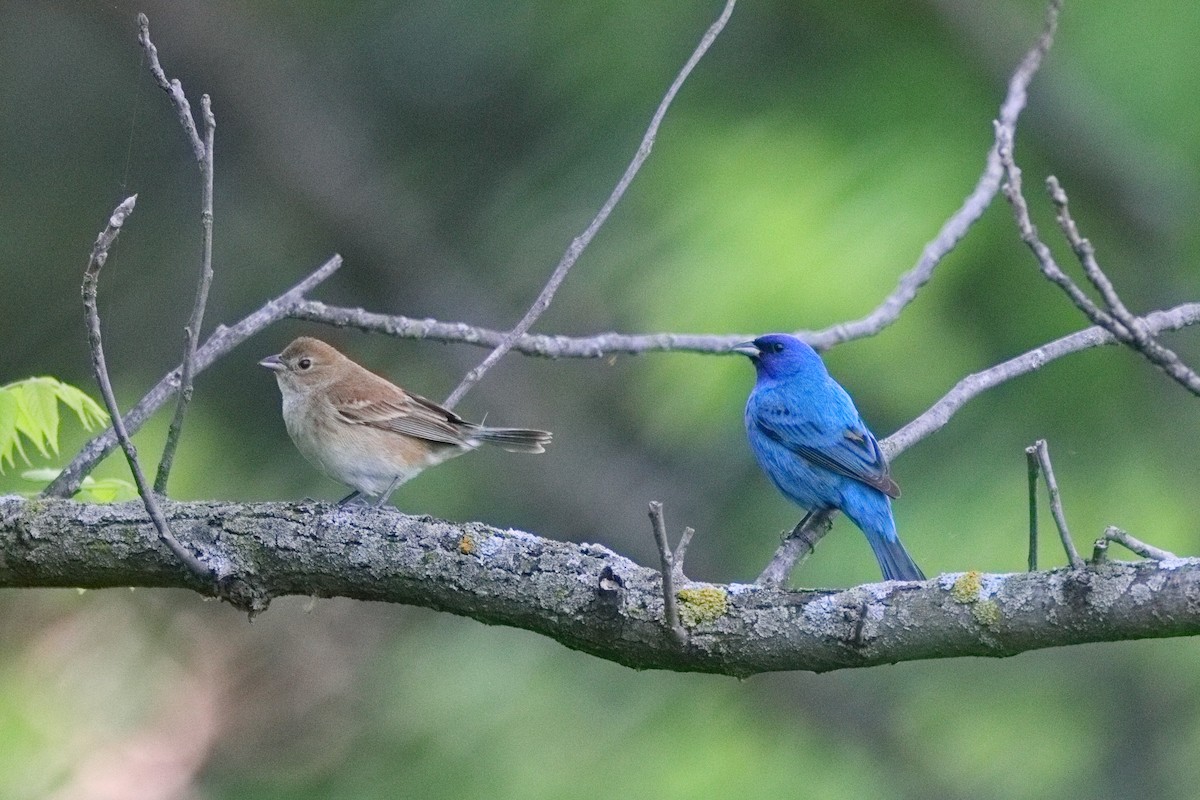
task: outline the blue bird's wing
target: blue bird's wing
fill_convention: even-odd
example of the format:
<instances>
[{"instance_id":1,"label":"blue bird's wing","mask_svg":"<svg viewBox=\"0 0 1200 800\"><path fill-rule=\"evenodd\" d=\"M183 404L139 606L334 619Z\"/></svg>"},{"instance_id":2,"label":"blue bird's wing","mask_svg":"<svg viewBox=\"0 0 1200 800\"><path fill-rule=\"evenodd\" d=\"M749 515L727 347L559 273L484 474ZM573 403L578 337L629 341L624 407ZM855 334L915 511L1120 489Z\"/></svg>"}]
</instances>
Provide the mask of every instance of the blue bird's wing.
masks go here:
<instances>
[{"instance_id":1,"label":"blue bird's wing","mask_svg":"<svg viewBox=\"0 0 1200 800\"><path fill-rule=\"evenodd\" d=\"M798 406L811 406L811 403L790 403L775 393L755 404L753 423L763 434L811 463L868 485L893 498L900 497L899 487L890 476L888 465L875 437L863 424L847 394L840 390L835 397L828 397L822 408L799 411Z\"/></svg>"}]
</instances>

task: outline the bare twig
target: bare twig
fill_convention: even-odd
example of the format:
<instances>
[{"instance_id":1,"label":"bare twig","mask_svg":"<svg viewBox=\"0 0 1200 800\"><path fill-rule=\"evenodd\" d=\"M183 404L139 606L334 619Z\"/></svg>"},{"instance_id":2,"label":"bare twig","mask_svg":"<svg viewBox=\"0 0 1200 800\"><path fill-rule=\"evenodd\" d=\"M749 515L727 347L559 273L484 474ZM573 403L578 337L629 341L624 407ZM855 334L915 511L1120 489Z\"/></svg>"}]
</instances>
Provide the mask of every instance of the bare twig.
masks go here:
<instances>
[{"instance_id":1,"label":"bare twig","mask_svg":"<svg viewBox=\"0 0 1200 800\"><path fill-rule=\"evenodd\" d=\"M649 515L655 540L660 556L664 613L664 622L671 631L674 638L681 644L686 642L687 634L680 620L675 592L676 562L669 545L665 525L662 502L652 500L649 504Z\"/></svg>"},{"instance_id":2,"label":"bare twig","mask_svg":"<svg viewBox=\"0 0 1200 800\"><path fill-rule=\"evenodd\" d=\"M525 334L514 341L512 351L531 356L549 358L601 358L616 354L640 355L655 352L680 352L722 354L757 334L690 334L670 333L626 334L609 332L590 336L575 337L549 334ZM332 306L314 300L301 300L292 306L288 317L404 338L492 347L504 340L505 333L460 322L446 322L375 313L356 308ZM1054 359L1082 349L1115 342L1102 329L1090 328L1072 336L1065 350L1051 349L1057 341L1031 352L1039 362L1031 368L1021 369L1013 375L1005 375L998 383L1037 368ZM1200 323L1200 304L1185 304L1169 310L1154 312L1145 318L1155 332L1177 329ZM796 334L811 344L819 333L801 331ZM980 373L963 380L979 380L990 373ZM999 366L1014 365L1016 359Z\"/></svg>"},{"instance_id":3,"label":"bare twig","mask_svg":"<svg viewBox=\"0 0 1200 800\"><path fill-rule=\"evenodd\" d=\"M288 316L292 307L303 299L306 294L334 273L342 264L341 256L334 255L316 270L286 292L269 301L231 327L218 326L204 343L196 350L195 373L200 373L218 359L267 326ZM83 479L118 444L114 429L110 428L89 441L62 472L42 493L47 496L68 497L77 491ZM178 366L163 377L127 414L124 421L129 433L135 433L153 413L174 396L179 389L182 366Z\"/></svg>"},{"instance_id":4,"label":"bare twig","mask_svg":"<svg viewBox=\"0 0 1200 800\"><path fill-rule=\"evenodd\" d=\"M1101 537L1094 540L1092 557L1089 563L1094 566L1104 563L1107 559L1107 552L1109 542L1107 538Z\"/></svg>"},{"instance_id":5,"label":"bare twig","mask_svg":"<svg viewBox=\"0 0 1200 800\"><path fill-rule=\"evenodd\" d=\"M756 584L773 587L780 587L787 581L793 570L813 552L817 543L830 531L835 511L826 509L808 514L783 540L770 561L756 580Z\"/></svg>"},{"instance_id":6,"label":"bare twig","mask_svg":"<svg viewBox=\"0 0 1200 800\"><path fill-rule=\"evenodd\" d=\"M724 28L736 4L736 0L727 0L718 18L709 28L667 91L654 114L635 155L609 197L584 232L573 240L536 299L519 322L478 366L471 370L449 396L444 405L452 409L465 394L512 346L517 339L524 335L550 304L557 290L573 266L599 230L622 197L651 151L663 118L685 80Z\"/></svg>"},{"instance_id":7,"label":"bare twig","mask_svg":"<svg viewBox=\"0 0 1200 800\"><path fill-rule=\"evenodd\" d=\"M930 279L936 266L955 247L990 204L999 188L1004 172L999 155L999 129L1014 133L1018 119L1027 102L1028 87L1053 43L1062 0L1053 0L1048 6L1044 27L1037 41L1026 54L1009 80L1006 96L999 110L996 138L986 157L985 167L975 187L957 211L945 222L935 238L925 246L915 266L902 276L893 292L877 307L863 318L831 326L821 331L809 332L801 337L816 349L823 350L843 342L874 335L896 321L905 307L914 300L918 292Z\"/></svg>"},{"instance_id":8,"label":"bare twig","mask_svg":"<svg viewBox=\"0 0 1200 800\"><path fill-rule=\"evenodd\" d=\"M181 434L184 420L193 392L194 360L210 287L213 279L212 258L213 230L214 143L216 122L209 95L204 94L201 99L201 114L204 126L204 138L202 156L199 160L202 181L201 204L202 242L201 269L191 316L185 329L184 348L181 370L181 384L174 415L170 424L155 481L155 492L165 494L175 454ZM143 29L139 38L149 53L153 48L145 15L138 17ZM179 84L176 80L171 85L179 88L178 93L170 92L173 99L187 101ZM156 78L163 71L157 66L156 51L152 57L152 66L157 67ZM181 115L187 111L190 120L190 110L180 109Z\"/></svg>"},{"instance_id":9,"label":"bare twig","mask_svg":"<svg viewBox=\"0 0 1200 800\"><path fill-rule=\"evenodd\" d=\"M160 63L156 47L149 37L149 22L146 14L140 13L137 18L139 29L139 41L147 57L151 71L160 87L167 92L176 108L183 128L197 160L203 162L205 155L205 145L199 133L192 115L190 105L179 81L168 79Z\"/></svg>"},{"instance_id":10,"label":"bare twig","mask_svg":"<svg viewBox=\"0 0 1200 800\"><path fill-rule=\"evenodd\" d=\"M1037 500L1037 489L1039 473L1039 464L1036 445L1025 448L1027 459L1028 483L1029 528L1028 570L1032 572L1037 571L1038 555L1038 523Z\"/></svg>"},{"instance_id":11,"label":"bare twig","mask_svg":"<svg viewBox=\"0 0 1200 800\"><path fill-rule=\"evenodd\" d=\"M691 527L685 527L672 555L673 579L676 585L686 583L687 579L684 573L683 568L685 558L688 547L695 533L695 529Z\"/></svg>"},{"instance_id":12,"label":"bare twig","mask_svg":"<svg viewBox=\"0 0 1200 800\"><path fill-rule=\"evenodd\" d=\"M1131 551L1146 558L1159 561L1177 559L1176 555L1170 552L1142 542L1118 527L1110 526L1105 530L1104 536L1105 540L1119 543Z\"/></svg>"},{"instance_id":13,"label":"bare twig","mask_svg":"<svg viewBox=\"0 0 1200 800\"><path fill-rule=\"evenodd\" d=\"M1126 307L1111 282L1101 269L1095 257L1094 249L1089 240L1082 236L1069 210L1069 200L1064 190L1055 176L1049 176L1046 180L1047 190L1057 210L1056 217L1060 227L1071 246L1088 279L1099 292L1106 306L1132 336L1140 330L1143 338L1147 337L1143 324Z\"/></svg>"},{"instance_id":14,"label":"bare twig","mask_svg":"<svg viewBox=\"0 0 1200 800\"><path fill-rule=\"evenodd\" d=\"M1097 325L1053 341L987 369L962 378L953 388L926 411L880 443L886 457L891 460L905 450L943 427L956 412L970 400L987 390L1020 376L1036 370L1057 359L1075 352L1097 346L1114 344L1118 340L1109 332ZM1153 312L1143 317L1148 329L1154 333L1186 327L1200 323L1200 303L1186 303L1167 310Z\"/></svg>"},{"instance_id":15,"label":"bare twig","mask_svg":"<svg viewBox=\"0 0 1200 800\"><path fill-rule=\"evenodd\" d=\"M133 195L118 205L111 216L107 228L98 236L86 269L82 288L93 366L103 400L111 417L113 428L125 454L145 507L162 541L191 572L201 579L210 580L213 573L192 553L183 547L173 535L139 463L136 450L126 429L112 389L104 355L97 303L97 294L99 273L107 259L109 249L115 241L125 220L133 211L137 196Z\"/></svg>"},{"instance_id":16,"label":"bare twig","mask_svg":"<svg viewBox=\"0 0 1200 800\"><path fill-rule=\"evenodd\" d=\"M602 358L616 354L634 355L655 352L728 353L735 346L758 334L683 334L671 333L625 334L609 332L591 336L575 337L558 335L524 334L512 340L510 350L526 355L549 358ZM308 300L295 304L289 316L299 319L383 334L399 338L427 340L448 343L462 343L495 348L505 341L506 332L474 326L464 322L445 322L369 312L362 309L332 306L317 301Z\"/></svg>"},{"instance_id":17,"label":"bare twig","mask_svg":"<svg viewBox=\"0 0 1200 800\"><path fill-rule=\"evenodd\" d=\"M1084 560L1080 557L1070 536L1062 506L1060 495L1050 459L1046 440L1038 440L1034 446L1038 460L1048 492L1051 512L1060 535L1069 562L1072 568L1081 570L1085 565Z\"/></svg>"},{"instance_id":18,"label":"bare twig","mask_svg":"<svg viewBox=\"0 0 1200 800\"><path fill-rule=\"evenodd\" d=\"M1000 156L1006 172L1005 194L1012 206L1020 237L1033 253L1044 276L1064 291L1075 305L1089 320L1111 332L1121 327L1105 312L1098 307L1059 267L1050 249L1042 240L1030 216L1028 205L1023 195L1021 171L1015 162L1013 152L1014 141L1011 132L1002 130L997 126Z\"/></svg>"}]
</instances>

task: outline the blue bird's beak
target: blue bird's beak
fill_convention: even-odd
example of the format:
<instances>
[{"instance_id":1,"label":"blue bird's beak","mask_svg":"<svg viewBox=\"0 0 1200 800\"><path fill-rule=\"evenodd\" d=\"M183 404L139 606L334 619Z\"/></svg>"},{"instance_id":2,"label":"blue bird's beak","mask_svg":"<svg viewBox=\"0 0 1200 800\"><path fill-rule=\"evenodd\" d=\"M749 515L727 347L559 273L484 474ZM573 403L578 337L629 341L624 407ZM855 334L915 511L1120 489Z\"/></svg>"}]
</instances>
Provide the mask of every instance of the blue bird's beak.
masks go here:
<instances>
[{"instance_id":1,"label":"blue bird's beak","mask_svg":"<svg viewBox=\"0 0 1200 800\"><path fill-rule=\"evenodd\" d=\"M756 360L760 357L762 353L752 340L737 345L732 348L731 352L739 353L752 359Z\"/></svg>"}]
</instances>

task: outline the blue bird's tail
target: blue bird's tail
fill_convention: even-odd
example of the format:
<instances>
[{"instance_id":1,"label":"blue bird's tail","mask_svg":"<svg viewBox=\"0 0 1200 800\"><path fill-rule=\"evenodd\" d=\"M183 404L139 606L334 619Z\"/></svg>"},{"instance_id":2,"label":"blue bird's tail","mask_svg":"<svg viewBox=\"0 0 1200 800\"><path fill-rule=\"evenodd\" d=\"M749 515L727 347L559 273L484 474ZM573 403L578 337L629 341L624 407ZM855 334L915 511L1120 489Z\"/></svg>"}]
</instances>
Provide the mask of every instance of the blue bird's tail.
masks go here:
<instances>
[{"instance_id":1,"label":"blue bird's tail","mask_svg":"<svg viewBox=\"0 0 1200 800\"><path fill-rule=\"evenodd\" d=\"M876 557L885 580L925 580L925 575L908 553L897 535L888 497L875 489L861 484L856 484L843 494L841 510L863 531Z\"/></svg>"},{"instance_id":2,"label":"blue bird's tail","mask_svg":"<svg viewBox=\"0 0 1200 800\"><path fill-rule=\"evenodd\" d=\"M889 540L875 534L868 534L867 538L873 550L882 571L885 580L925 580L925 575L906 550L898 537Z\"/></svg>"}]
</instances>

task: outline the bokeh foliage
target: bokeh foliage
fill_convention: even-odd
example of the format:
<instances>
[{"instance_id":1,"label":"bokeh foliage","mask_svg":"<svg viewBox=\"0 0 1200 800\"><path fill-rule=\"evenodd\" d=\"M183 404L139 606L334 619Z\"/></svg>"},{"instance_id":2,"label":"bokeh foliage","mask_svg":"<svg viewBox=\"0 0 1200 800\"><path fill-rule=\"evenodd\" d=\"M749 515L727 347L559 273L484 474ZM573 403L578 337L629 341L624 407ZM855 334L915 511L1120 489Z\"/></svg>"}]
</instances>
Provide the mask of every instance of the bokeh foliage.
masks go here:
<instances>
[{"instance_id":1,"label":"bokeh foliage","mask_svg":"<svg viewBox=\"0 0 1200 800\"><path fill-rule=\"evenodd\" d=\"M140 201L102 277L100 303L115 386L126 406L177 361L199 253L198 176L171 109L140 66L133 12L146 10L165 65L194 98L210 92L218 118L216 256L209 324L235 320L339 251L348 264L317 296L329 302L500 327L511 324L616 181L664 88L718 10L718 3L381 2L0 2L0 304L6 328L0 383L46 373L90 387L79 287L90 244L117 200L136 190ZM777 674L747 681L629 672L530 635L421 611L336 601L283 601L254 624L184 592L10 592L0 596L0 796L35 797L135 771L136 755L159 754L156 776L195 775L193 796L218 798L555 797L604 792L619 796L860 797L1193 797L1200 732L1200 674L1193 640L1080 647L996 661L932 662L822 676ZM870 311L969 190L982 167L1004 81L1042 22L1037 2L744 2L680 96L644 171L538 327L544 331L758 331L818 327ZM741 360L679 354L580 363L507 358L463 403L463 414L554 429L555 447L538 459L482 452L421 477L397 498L403 509L600 543L653 564L645 501L664 500L671 527L696 526L688 573L705 580L750 580L797 514L758 474L743 440L740 411L752 374ZM897 525L925 572L1022 569L1026 525L1024 446L1047 437L1080 546L1110 523L1181 554L1197 552L1200 405L1133 355L1111 347L1058 362L972 402L940 433L897 460ZM1036 188L1051 171L1065 183L1077 217L1130 306L1141 311L1195 299L1200 248L1200 158L1196 3L1167 0L1131 11L1127 3L1067 3L1055 49L1036 79L1017 150L1041 228L1053 240L1054 223ZM1038 275L999 199L898 323L877 337L835 348L826 359L881 436L918 414L961 377L1083 325L1077 311ZM265 333L201 376L171 486L179 498L336 498L341 490L311 471L285 437L272 380L253 364L300 332L322 334L421 394L441 398L483 351L329 331L291 321ZM796 577L804 585L846 585L877 577L863 538L842 520ZM137 439L148 458L160 448L167 420L158 418ZM1195 332L1170 338L1196 364ZM118 455L97 476L128 474ZM1047 540L1041 562L1063 561Z\"/></svg>"}]
</instances>

